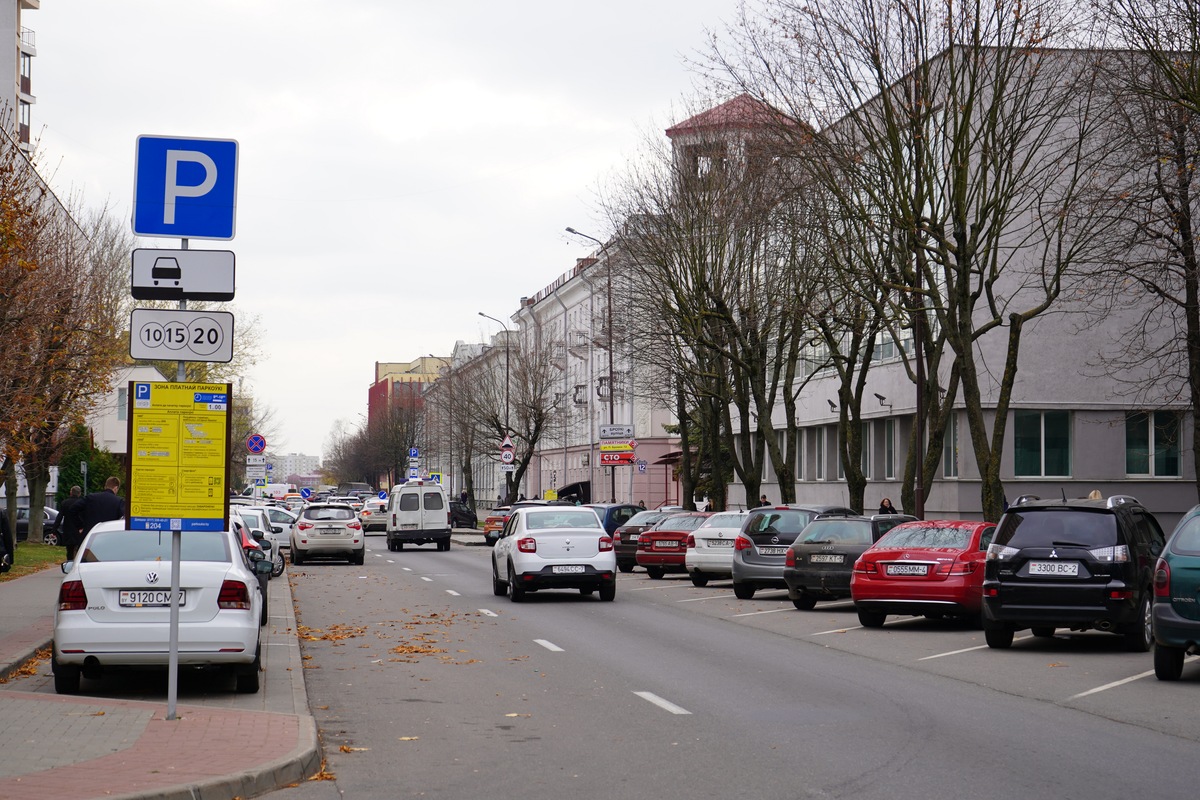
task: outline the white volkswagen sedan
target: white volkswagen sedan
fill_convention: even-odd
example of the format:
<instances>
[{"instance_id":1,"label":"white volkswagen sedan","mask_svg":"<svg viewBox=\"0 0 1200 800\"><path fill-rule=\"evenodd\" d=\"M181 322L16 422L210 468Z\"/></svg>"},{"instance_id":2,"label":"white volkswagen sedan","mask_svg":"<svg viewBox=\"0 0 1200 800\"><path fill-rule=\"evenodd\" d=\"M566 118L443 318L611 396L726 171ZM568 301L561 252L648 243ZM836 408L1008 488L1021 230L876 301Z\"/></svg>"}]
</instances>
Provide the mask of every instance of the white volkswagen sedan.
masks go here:
<instances>
[{"instance_id":1,"label":"white volkswagen sedan","mask_svg":"<svg viewBox=\"0 0 1200 800\"><path fill-rule=\"evenodd\" d=\"M526 593L546 589L576 589L586 596L598 591L601 601L615 600L616 560L612 541L594 510L584 507L560 506L536 506L513 509L492 552L493 591L496 596L508 595L513 602L524 601Z\"/></svg>"},{"instance_id":2,"label":"white volkswagen sedan","mask_svg":"<svg viewBox=\"0 0 1200 800\"><path fill-rule=\"evenodd\" d=\"M727 579L732 577L732 564L734 552L734 542L750 512L742 510L721 512L710 516L688 536L686 545L685 568L695 586L705 586L710 579Z\"/></svg>"},{"instance_id":3,"label":"white volkswagen sedan","mask_svg":"<svg viewBox=\"0 0 1200 800\"><path fill-rule=\"evenodd\" d=\"M126 529L123 520L97 524L82 541L77 560L64 563L54 629L52 667L57 694L78 694L81 677L95 678L111 667L168 666L171 571L171 533ZM260 683L259 622L263 599L254 565L231 531L190 531L182 535L178 654L180 666L225 666L234 672L239 693L257 693ZM261 561L262 568L270 569L269 562Z\"/></svg>"}]
</instances>

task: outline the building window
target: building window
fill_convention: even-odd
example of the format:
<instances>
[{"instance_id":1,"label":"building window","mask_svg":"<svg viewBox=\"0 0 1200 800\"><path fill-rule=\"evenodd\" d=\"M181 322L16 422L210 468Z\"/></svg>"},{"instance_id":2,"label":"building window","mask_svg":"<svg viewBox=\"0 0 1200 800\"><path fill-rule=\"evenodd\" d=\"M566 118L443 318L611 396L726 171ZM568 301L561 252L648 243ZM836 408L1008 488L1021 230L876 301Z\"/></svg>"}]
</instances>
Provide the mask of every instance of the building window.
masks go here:
<instances>
[{"instance_id":1,"label":"building window","mask_svg":"<svg viewBox=\"0 0 1200 800\"><path fill-rule=\"evenodd\" d=\"M951 412L944 434L942 462L943 460L943 478L955 478L959 477L958 456L958 425L957 412Z\"/></svg>"},{"instance_id":2,"label":"building window","mask_svg":"<svg viewBox=\"0 0 1200 800\"><path fill-rule=\"evenodd\" d=\"M1127 412L1126 417L1126 475L1169 477L1179 477L1181 473L1180 450L1180 418L1176 412Z\"/></svg>"},{"instance_id":3,"label":"building window","mask_svg":"<svg viewBox=\"0 0 1200 800\"><path fill-rule=\"evenodd\" d=\"M867 478L871 477L871 449L872 445L871 438L871 422L863 422L860 427L861 445L860 464L863 476Z\"/></svg>"},{"instance_id":4,"label":"building window","mask_svg":"<svg viewBox=\"0 0 1200 800\"><path fill-rule=\"evenodd\" d=\"M895 465L896 457L895 419L888 419L883 421L883 435L884 479L894 479L896 475Z\"/></svg>"},{"instance_id":5,"label":"building window","mask_svg":"<svg viewBox=\"0 0 1200 800\"><path fill-rule=\"evenodd\" d=\"M1014 475L1020 477L1070 476L1070 413L1065 411L1040 412L1032 411L1015 411L1014 416Z\"/></svg>"},{"instance_id":6,"label":"building window","mask_svg":"<svg viewBox=\"0 0 1200 800\"><path fill-rule=\"evenodd\" d=\"M825 431L823 427L817 427L812 430L814 449L814 468L813 479L820 481L825 479Z\"/></svg>"},{"instance_id":7,"label":"building window","mask_svg":"<svg viewBox=\"0 0 1200 800\"><path fill-rule=\"evenodd\" d=\"M118 388L117 407L117 417L118 421L123 421L127 420L127 409L128 391L126 387Z\"/></svg>"}]
</instances>

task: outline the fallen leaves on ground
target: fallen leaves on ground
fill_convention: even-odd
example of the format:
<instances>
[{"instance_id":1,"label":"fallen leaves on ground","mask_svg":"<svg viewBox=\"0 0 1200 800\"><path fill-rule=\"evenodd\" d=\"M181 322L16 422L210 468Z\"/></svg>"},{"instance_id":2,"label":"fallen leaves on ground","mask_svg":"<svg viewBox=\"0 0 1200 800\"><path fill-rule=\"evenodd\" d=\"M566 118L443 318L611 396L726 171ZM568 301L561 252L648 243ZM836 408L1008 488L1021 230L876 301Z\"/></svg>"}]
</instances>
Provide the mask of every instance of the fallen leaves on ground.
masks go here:
<instances>
[{"instance_id":1,"label":"fallen leaves on ground","mask_svg":"<svg viewBox=\"0 0 1200 800\"><path fill-rule=\"evenodd\" d=\"M371 748L361 747L352 747L347 745L343 745L339 747L340 752L345 753L362 752L367 751Z\"/></svg>"},{"instance_id":2,"label":"fallen leaves on ground","mask_svg":"<svg viewBox=\"0 0 1200 800\"><path fill-rule=\"evenodd\" d=\"M51 655L51 649L47 647L36 651L32 657L5 675L0 677L0 684L4 684L19 677L28 677L37 675L42 663L49 660Z\"/></svg>"},{"instance_id":3,"label":"fallen leaves on ground","mask_svg":"<svg viewBox=\"0 0 1200 800\"><path fill-rule=\"evenodd\" d=\"M398 737L398 741L416 741L420 738L416 736L405 736L403 737Z\"/></svg>"}]
</instances>

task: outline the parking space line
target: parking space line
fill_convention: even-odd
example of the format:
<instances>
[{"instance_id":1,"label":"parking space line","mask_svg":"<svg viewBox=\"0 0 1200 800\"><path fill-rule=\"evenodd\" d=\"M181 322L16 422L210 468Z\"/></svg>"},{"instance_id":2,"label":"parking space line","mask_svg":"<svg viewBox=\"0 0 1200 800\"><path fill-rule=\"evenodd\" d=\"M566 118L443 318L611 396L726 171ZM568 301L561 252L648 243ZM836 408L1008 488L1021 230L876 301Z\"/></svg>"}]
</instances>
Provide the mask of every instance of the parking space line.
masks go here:
<instances>
[{"instance_id":1,"label":"parking space line","mask_svg":"<svg viewBox=\"0 0 1200 800\"><path fill-rule=\"evenodd\" d=\"M497 613L485 608L482 608L478 610L483 615L491 617L498 617Z\"/></svg>"},{"instance_id":2,"label":"parking space line","mask_svg":"<svg viewBox=\"0 0 1200 800\"><path fill-rule=\"evenodd\" d=\"M763 611L752 612L733 615L733 618L767 614L776 613L784 611L790 611L794 609L782 608L774 609Z\"/></svg>"},{"instance_id":3,"label":"parking space line","mask_svg":"<svg viewBox=\"0 0 1200 800\"><path fill-rule=\"evenodd\" d=\"M723 594L707 596L703 597L691 598L675 601L678 603L693 602L716 599L727 599L735 596L731 593L727 594Z\"/></svg>"},{"instance_id":4,"label":"parking space line","mask_svg":"<svg viewBox=\"0 0 1200 800\"><path fill-rule=\"evenodd\" d=\"M451 595L454 596L462 596L457 591L448 589L447 588L446 593Z\"/></svg>"},{"instance_id":5,"label":"parking space line","mask_svg":"<svg viewBox=\"0 0 1200 800\"><path fill-rule=\"evenodd\" d=\"M665 589L694 588L690 582L686 583L667 583L655 582L655 585L646 586L639 588L628 590L631 591L659 590Z\"/></svg>"},{"instance_id":6,"label":"parking space line","mask_svg":"<svg viewBox=\"0 0 1200 800\"><path fill-rule=\"evenodd\" d=\"M923 657L917 660L920 661L930 660L980 650L989 649L987 644L955 650ZM1014 642L1032 638L1032 635L1026 635L1024 636L1014 637Z\"/></svg>"},{"instance_id":7,"label":"parking space line","mask_svg":"<svg viewBox=\"0 0 1200 800\"><path fill-rule=\"evenodd\" d=\"M672 714L679 715L690 715L691 712L650 692L644 691L633 691L634 694Z\"/></svg>"},{"instance_id":8,"label":"parking space line","mask_svg":"<svg viewBox=\"0 0 1200 800\"><path fill-rule=\"evenodd\" d=\"M1150 670L1145 672L1100 686L1071 696L1067 700L1075 700L1120 686L1147 677L1154 675L1154 671Z\"/></svg>"},{"instance_id":9,"label":"parking space line","mask_svg":"<svg viewBox=\"0 0 1200 800\"><path fill-rule=\"evenodd\" d=\"M424 576L421 576L421 580L428 582L432 582L433 580L432 578Z\"/></svg>"},{"instance_id":10,"label":"parking space line","mask_svg":"<svg viewBox=\"0 0 1200 800\"><path fill-rule=\"evenodd\" d=\"M565 652L563 649L552 643L547 640L541 639L535 639L533 641L551 652Z\"/></svg>"}]
</instances>

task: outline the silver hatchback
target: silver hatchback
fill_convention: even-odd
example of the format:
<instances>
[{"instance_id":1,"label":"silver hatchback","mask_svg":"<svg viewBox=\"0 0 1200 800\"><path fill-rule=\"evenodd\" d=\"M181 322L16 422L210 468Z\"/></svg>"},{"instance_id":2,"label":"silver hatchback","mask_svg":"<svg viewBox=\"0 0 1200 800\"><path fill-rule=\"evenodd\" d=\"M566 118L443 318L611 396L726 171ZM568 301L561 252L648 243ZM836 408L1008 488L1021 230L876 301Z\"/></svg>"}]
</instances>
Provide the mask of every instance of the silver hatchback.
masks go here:
<instances>
[{"instance_id":1,"label":"silver hatchback","mask_svg":"<svg viewBox=\"0 0 1200 800\"><path fill-rule=\"evenodd\" d=\"M758 508L751 511L735 541L732 565L732 577L735 596L739 599L751 600L758 589L787 589L783 573L788 548L807 525L819 515L828 513L853 514L851 509L840 505L786 505Z\"/></svg>"}]
</instances>

